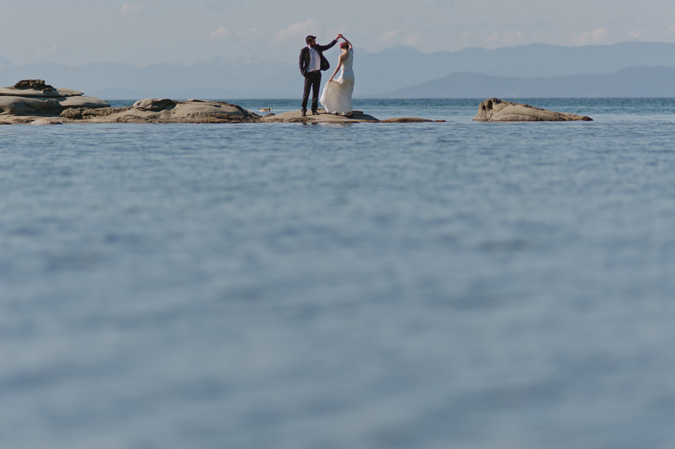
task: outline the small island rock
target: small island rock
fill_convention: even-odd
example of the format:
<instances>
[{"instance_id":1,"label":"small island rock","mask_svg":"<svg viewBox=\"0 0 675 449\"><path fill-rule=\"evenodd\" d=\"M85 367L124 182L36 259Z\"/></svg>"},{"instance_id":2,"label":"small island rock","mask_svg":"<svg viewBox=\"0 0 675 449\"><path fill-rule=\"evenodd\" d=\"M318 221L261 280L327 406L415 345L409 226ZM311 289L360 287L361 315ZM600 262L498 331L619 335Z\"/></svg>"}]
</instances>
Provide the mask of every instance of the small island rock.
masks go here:
<instances>
[{"instance_id":1,"label":"small island rock","mask_svg":"<svg viewBox=\"0 0 675 449\"><path fill-rule=\"evenodd\" d=\"M557 112L538 108L525 104L515 103L494 98L483 101L480 105L478 111L473 120L478 121L501 122L538 121L593 121L590 117L567 113Z\"/></svg>"}]
</instances>

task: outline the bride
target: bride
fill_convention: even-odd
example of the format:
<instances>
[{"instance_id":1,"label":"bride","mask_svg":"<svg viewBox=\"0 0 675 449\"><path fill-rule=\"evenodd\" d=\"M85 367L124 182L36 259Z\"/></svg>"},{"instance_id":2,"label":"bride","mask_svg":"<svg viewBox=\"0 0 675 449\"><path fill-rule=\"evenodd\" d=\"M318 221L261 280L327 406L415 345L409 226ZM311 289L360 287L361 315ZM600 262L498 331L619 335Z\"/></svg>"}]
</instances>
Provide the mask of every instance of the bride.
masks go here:
<instances>
[{"instance_id":1,"label":"bride","mask_svg":"<svg viewBox=\"0 0 675 449\"><path fill-rule=\"evenodd\" d=\"M353 111L352 100L352 95L354 87L353 56L353 45L343 36L344 42L340 45L342 52L339 57L337 66L323 90L320 100L327 113L334 113L348 115ZM335 77L339 70L340 72L339 76Z\"/></svg>"}]
</instances>

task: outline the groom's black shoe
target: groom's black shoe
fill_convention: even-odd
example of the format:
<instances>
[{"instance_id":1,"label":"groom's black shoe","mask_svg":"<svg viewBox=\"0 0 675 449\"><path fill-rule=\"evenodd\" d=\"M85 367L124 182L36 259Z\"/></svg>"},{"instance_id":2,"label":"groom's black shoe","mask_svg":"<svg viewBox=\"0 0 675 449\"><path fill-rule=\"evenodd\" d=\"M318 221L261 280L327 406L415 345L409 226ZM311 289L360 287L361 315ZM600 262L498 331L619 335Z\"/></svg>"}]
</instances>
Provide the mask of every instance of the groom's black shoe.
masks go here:
<instances>
[{"instance_id":1,"label":"groom's black shoe","mask_svg":"<svg viewBox=\"0 0 675 449\"><path fill-rule=\"evenodd\" d=\"M312 110L312 115L319 115L318 111L316 110Z\"/></svg>"},{"instance_id":2,"label":"groom's black shoe","mask_svg":"<svg viewBox=\"0 0 675 449\"><path fill-rule=\"evenodd\" d=\"M306 110L302 110L302 113L301 114L303 117L306 116L306 112L307 112Z\"/></svg>"}]
</instances>

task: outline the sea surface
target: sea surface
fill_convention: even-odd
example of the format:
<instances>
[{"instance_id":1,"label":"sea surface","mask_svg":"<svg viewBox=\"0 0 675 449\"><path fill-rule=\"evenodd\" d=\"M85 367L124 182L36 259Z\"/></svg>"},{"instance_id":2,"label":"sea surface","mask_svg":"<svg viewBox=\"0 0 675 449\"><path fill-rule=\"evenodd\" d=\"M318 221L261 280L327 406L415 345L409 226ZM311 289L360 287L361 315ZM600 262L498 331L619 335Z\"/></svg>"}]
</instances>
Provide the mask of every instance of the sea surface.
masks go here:
<instances>
[{"instance_id":1,"label":"sea surface","mask_svg":"<svg viewBox=\"0 0 675 449\"><path fill-rule=\"evenodd\" d=\"M0 447L4 449L606 449L673 449L675 440L675 99L515 99L540 107L592 116L593 122L499 124L472 122L480 100L356 100L355 107L379 118L426 117L445 123L317 125L289 124L93 124L53 126L16 125L0 127ZM269 107L276 113L300 108L297 100L229 100L253 111Z\"/></svg>"}]
</instances>

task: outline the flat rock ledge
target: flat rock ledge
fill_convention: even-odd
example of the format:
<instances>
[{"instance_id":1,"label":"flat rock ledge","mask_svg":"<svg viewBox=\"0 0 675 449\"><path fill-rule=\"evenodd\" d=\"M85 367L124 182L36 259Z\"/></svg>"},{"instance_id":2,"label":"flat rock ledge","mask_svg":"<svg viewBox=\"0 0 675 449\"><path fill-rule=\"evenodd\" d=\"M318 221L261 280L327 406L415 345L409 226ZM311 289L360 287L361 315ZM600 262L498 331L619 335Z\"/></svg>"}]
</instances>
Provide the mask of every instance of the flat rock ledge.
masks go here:
<instances>
[{"instance_id":1,"label":"flat rock ledge","mask_svg":"<svg viewBox=\"0 0 675 449\"><path fill-rule=\"evenodd\" d=\"M361 111L354 111L350 114L346 115L342 114L335 114L327 113L324 109L319 109L317 116L308 112L306 116L302 116L301 110L285 112L277 115L269 114L262 118L261 122L274 123L293 123L316 124L327 124L370 123L407 123L434 122L434 120L419 118L409 117L380 120ZM435 122L445 122L441 120Z\"/></svg>"},{"instance_id":2,"label":"flat rock ledge","mask_svg":"<svg viewBox=\"0 0 675 449\"><path fill-rule=\"evenodd\" d=\"M271 123L304 123L308 124L329 123L348 123L371 122L378 122L378 119L361 111L355 111L351 114L347 115L335 114L327 113L324 109L319 109L317 116L308 111L306 116L302 116L301 110L285 112L275 115L269 114L261 120L264 122Z\"/></svg>"},{"instance_id":3,"label":"flat rock ledge","mask_svg":"<svg viewBox=\"0 0 675 449\"><path fill-rule=\"evenodd\" d=\"M490 98L482 102L479 106L478 111L473 121L500 122L521 122L525 121L529 122L548 121L592 121L591 117L569 113L552 111L538 108L525 104L515 103L494 98Z\"/></svg>"}]
</instances>

